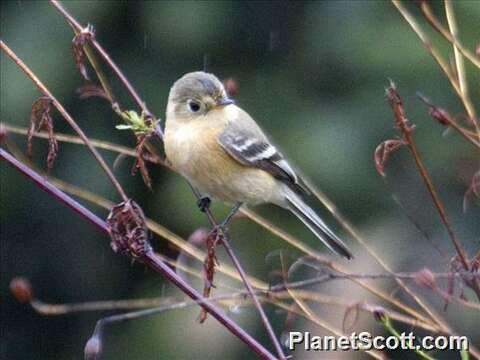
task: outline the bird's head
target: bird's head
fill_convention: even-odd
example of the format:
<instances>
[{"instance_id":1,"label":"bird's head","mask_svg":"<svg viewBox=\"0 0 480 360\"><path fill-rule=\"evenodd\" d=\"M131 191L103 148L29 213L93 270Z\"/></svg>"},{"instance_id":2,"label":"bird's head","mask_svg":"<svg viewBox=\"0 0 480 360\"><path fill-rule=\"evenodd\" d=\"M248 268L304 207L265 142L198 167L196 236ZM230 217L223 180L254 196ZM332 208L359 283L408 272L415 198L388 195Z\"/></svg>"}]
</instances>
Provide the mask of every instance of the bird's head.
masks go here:
<instances>
[{"instance_id":1,"label":"bird's head","mask_svg":"<svg viewBox=\"0 0 480 360\"><path fill-rule=\"evenodd\" d=\"M192 120L205 115L211 110L233 104L233 100L229 98L221 81L212 74L199 71L186 74L175 82L170 91L168 103L168 112L175 116L177 119Z\"/></svg>"}]
</instances>

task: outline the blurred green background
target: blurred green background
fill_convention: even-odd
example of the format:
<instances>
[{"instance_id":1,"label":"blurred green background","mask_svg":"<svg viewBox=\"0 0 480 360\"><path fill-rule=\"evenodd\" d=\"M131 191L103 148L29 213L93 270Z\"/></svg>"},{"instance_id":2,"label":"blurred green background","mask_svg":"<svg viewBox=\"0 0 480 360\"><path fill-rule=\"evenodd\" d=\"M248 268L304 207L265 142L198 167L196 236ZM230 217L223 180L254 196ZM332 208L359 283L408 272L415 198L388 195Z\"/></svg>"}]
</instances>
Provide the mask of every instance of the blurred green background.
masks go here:
<instances>
[{"instance_id":1,"label":"blurred green background","mask_svg":"<svg viewBox=\"0 0 480 360\"><path fill-rule=\"evenodd\" d=\"M370 245L397 271L414 271L425 267L444 272L454 251L406 150L396 153L388 165L386 183L375 171L372 152L381 141L395 136L392 115L383 93L389 78L394 80L403 96L408 117L416 124L415 139L446 207L456 232L471 255L479 251L480 215L478 203L462 213L463 195L474 172L479 168L479 157L474 148L453 132L441 133L445 130L429 118L425 107L414 94L419 90L457 116L464 112L445 76L389 1L266 2L64 1L65 6L82 23L95 25L98 39L124 71L154 113L163 119L169 86L184 73L205 68L221 78L233 77L238 83L237 102L255 118L297 166L325 192L366 237ZM19 275L31 278L38 299L54 303L164 296L184 296L158 275L110 251L109 239L3 162L1 166L1 278L0 359L82 359L84 345L102 313L90 313L48 318L39 316L27 306L15 302L8 290L10 279ZM45 1L5 1L1 3L1 38L24 60L70 112L89 136L129 146L136 145L130 133L114 129L118 119L102 99L79 100L74 90L83 84L71 54L72 31L62 17ZM104 359L252 358L246 347L210 318L205 325L196 323L197 307L113 326L107 330ZM185 238L208 221L199 211L185 180L165 169L149 166L154 183L154 193L148 192L139 176L130 177L131 159L126 159L114 171L131 196L140 203L147 215ZM266 282L277 265L265 260L277 249L286 249L294 259L301 254L247 219L240 219L231 226L234 247L248 272ZM115 201L120 200L92 156L81 146L61 143L59 156L51 174ZM20 70L2 52L1 57L1 122L28 127L31 104L40 94ZM480 3L476 1L454 1L462 41L473 50L479 40ZM461 334L468 334L480 347L480 314L452 304L443 314ZM265 206L258 211L315 248L327 252L299 222L284 211ZM347 241L357 256L348 269L365 273L382 271L371 257L341 230L330 215L317 204L316 208ZM335 294L349 301L364 300L384 304L350 283L338 282L317 286L318 292ZM253 308L233 309L228 314L264 343L271 346ZM344 309L314 305L318 315L341 328ZM479 71L467 64L472 100L480 111ZM296 353L297 358L365 358L359 353ZM285 313L266 307L278 335L285 329ZM34 139L35 163L45 168L46 142ZM376 283L408 304L412 301L389 280ZM370 316L363 314L354 329L382 331ZM155 239L154 244L159 251L173 257L178 254L163 239ZM298 318L292 328L328 334ZM55 131L73 133L58 114L54 114ZM118 83L114 89L124 107L134 107ZM443 302L426 290L416 287L440 310ZM25 137L9 134L9 138L25 149ZM214 211L221 217L228 211L224 204L215 204ZM416 358L413 354L391 352L391 358ZM84 203L103 218L107 211ZM460 358L458 354L437 353L439 358ZM434 10L443 18L442 3L434 3ZM403 210L392 200L392 193L402 200ZM116 156L105 152L105 157L111 165ZM433 40L438 41L440 36L429 30ZM409 217L428 235L418 231ZM203 284L190 279L200 290ZM228 262L219 249L221 262ZM419 14L412 2L408 8Z\"/></svg>"}]
</instances>

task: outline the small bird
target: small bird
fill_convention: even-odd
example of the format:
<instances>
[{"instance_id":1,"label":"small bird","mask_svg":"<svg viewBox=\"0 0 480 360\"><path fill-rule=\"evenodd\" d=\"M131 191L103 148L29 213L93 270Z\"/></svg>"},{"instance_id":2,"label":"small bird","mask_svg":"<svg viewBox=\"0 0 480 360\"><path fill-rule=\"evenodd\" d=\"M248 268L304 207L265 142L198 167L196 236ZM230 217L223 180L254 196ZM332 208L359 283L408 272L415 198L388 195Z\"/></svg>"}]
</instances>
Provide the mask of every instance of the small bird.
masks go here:
<instances>
[{"instance_id":1,"label":"small bird","mask_svg":"<svg viewBox=\"0 0 480 360\"><path fill-rule=\"evenodd\" d=\"M255 205L263 203L271 203L291 211L295 215L331 250L349 259L353 256L346 246L302 199L301 193L309 193L302 181L281 153L271 143L267 137L251 116L239 107L229 98L221 81L212 74L199 71L186 74L174 83L170 91L167 105L164 142L166 155L172 167L185 177L201 196L199 206L203 212L210 203L210 198L236 204L235 212L243 204Z\"/></svg>"}]
</instances>

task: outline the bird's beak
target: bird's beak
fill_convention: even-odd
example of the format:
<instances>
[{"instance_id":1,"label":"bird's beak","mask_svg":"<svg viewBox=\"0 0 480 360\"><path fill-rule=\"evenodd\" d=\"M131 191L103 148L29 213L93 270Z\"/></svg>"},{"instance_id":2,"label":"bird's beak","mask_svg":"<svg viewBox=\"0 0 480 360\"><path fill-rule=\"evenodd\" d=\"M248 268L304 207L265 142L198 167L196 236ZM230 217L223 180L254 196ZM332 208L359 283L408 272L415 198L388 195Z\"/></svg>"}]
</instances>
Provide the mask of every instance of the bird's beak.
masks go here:
<instances>
[{"instance_id":1,"label":"bird's beak","mask_svg":"<svg viewBox=\"0 0 480 360\"><path fill-rule=\"evenodd\" d=\"M232 99L227 96L225 96L218 98L216 101L217 106L223 106L233 104L235 103L233 99Z\"/></svg>"}]
</instances>

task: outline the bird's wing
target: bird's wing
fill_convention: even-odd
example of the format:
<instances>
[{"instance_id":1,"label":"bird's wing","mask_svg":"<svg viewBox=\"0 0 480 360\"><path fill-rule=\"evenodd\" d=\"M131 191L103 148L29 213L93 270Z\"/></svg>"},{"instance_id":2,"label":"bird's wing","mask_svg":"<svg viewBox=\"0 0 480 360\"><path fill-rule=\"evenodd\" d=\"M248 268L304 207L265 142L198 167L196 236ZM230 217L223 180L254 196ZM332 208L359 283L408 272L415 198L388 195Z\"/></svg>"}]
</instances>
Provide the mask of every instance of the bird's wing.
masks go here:
<instances>
[{"instance_id":1,"label":"bird's wing","mask_svg":"<svg viewBox=\"0 0 480 360\"><path fill-rule=\"evenodd\" d=\"M219 142L223 149L236 160L242 164L259 168L268 172L278 179L289 185L292 189L308 193L308 191L299 177L280 152L270 142L258 126L249 115L243 112L239 118L235 121L230 122L219 137Z\"/></svg>"}]
</instances>

